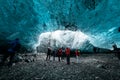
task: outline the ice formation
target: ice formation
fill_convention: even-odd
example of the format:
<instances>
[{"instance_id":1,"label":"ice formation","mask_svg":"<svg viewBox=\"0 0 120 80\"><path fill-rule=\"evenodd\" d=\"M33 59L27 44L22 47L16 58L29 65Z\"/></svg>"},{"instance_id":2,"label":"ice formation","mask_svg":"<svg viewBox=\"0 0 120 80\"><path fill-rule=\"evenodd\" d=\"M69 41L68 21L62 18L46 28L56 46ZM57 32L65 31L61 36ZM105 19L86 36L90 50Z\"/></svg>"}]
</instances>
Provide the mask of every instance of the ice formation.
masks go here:
<instances>
[{"instance_id":1,"label":"ice formation","mask_svg":"<svg viewBox=\"0 0 120 80\"><path fill-rule=\"evenodd\" d=\"M38 43L34 46L39 46L48 45L45 47L49 46L54 47L58 47L58 48L62 47L67 48L65 47L69 47L73 49L79 48L78 49L81 47L82 47L83 43L84 43L89 40L89 37L80 31L76 31L62 30L56 30L58 31L50 32L43 33L39 36L39 40ZM50 42L50 46L49 44Z\"/></svg>"},{"instance_id":2,"label":"ice formation","mask_svg":"<svg viewBox=\"0 0 120 80\"><path fill-rule=\"evenodd\" d=\"M12 39L19 37L21 41L22 44L27 47L34 47L34 43L35 45L37 43L39 39L38 38L39 35L46 32L50 32L58 30L64 30L69 23L71 25L68 27L76 27L76 29L81 31L85 34L90 37L90 42L94 45L98 47L106 48L110 49L112 48L112 44L115 43L120 47L120 33L118 29L119 29L120 25L120 0L0 0L0 35L1 37L0 41L2 42L3 40ZM73 44L74 42L70 45L74 46Z\"/></svg>"}]
</instances>

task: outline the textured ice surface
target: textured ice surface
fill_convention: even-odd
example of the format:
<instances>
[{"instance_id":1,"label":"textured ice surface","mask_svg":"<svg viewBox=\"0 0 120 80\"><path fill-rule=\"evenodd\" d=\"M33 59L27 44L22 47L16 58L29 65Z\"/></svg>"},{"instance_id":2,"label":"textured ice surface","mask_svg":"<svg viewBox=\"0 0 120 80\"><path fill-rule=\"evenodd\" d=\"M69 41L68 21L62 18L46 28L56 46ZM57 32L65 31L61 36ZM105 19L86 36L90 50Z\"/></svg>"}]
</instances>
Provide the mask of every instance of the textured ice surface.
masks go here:
<instances>
[{"instance_id":1,"label":"textured ice surface","mask_svg":"<svg viewBox=\"0 0 120 80\"><path fill-rule=\"evenodd\" d=\"M13 39L17 37L19 37L21 40L22 44L29 47L35 47L32 45L36 44L39 39L38 38L41 33L54 31L57 30L63 30L68 23L72 24L77 26L77 29L81 31L85 34L91 38L90 41L92 43L96 46L106 48L112 48L112 46L113 42L117 44L120 48L120 32L118 32L118 28L120 27L120 0L0 0L0 35L2 38L3 39Z\"/></svg>"},{"instance_id":2,"label":"textured ice surface","mask_svg":"<svg viewBox=\"0 0 120 80\"><path fill-rule=\"evenodd\" d=\"M58 31L50 32L42 33L39 37L38 45L37 43L35 46L39 46L48 45L48 47L50 42L50 46L53 47L69 47L75 49L76 48L80 49L78 48L82 47L83 43L84 43L89 40L89 37L83 33L79 31L74 32L76 31L63 30L61 31L62 30L56 30Z\"/></svg>"}]
</instances>

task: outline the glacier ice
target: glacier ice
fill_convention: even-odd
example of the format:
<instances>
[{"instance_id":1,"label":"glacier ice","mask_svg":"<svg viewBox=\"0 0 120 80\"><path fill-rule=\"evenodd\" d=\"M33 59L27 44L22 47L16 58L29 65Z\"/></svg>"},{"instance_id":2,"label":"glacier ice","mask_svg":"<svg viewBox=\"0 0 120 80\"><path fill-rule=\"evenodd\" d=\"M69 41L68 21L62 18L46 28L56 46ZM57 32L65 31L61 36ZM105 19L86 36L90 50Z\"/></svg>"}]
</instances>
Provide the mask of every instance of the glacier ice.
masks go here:
<instances>
[{"instance_id":1,"label":"glacier ice","mask_svg":"<svg viewBox=\"0 0 120 80\"><path fill-rule=\"evenodd\" d=\"M37 42L34 46L34 48L39 47L40 50L40 48L43 49L47 49L48 46L50 46L54 49L55 48L65 47L63 48L67 47L70 47L72 49L92 50L94 46L102 48L107 48L112 49L112 45L115 43L111 40L109 40L109 37L107 33L103 33L96 36L94 35L86 34L80 31L76 31L64 30L57 30L55 31L47 32L40 34L38 40L38 44ZM113 28L109 30L110 34L112 32L113 34L113 30L117 29L115 28ZM108 39L107 39L103 37L108 37ZM105 43L108 41L108 44ZM88 48L89 49L84 49L84 48ZM111 47L108 47L109 46ZM90 47L92 48L89 48Z\"/></svg>"},{"instance_id":2,"label":"glacier ice","mask_svg":"<svg viewBox=\"0 0 120 80\"><path fill-rule=\"evenodd\" d=\"M89 37L89 42L98 47L111 49L112 48L112 44L115 43L120 47L120 33L118 30L118 29L120 26L120 0L44 0L17 0L19 1L13 0L0 0L0 36L2 37L1 42L4 38L4 40L9 39L13 39L17 37L19 37L21 41L22 44L27 47L35 47L32 45L36 44L39 39L38 38L40 34L48 32L53 32L57 30L64 30L66 25L69 23L73 24L77 26L77 30L79 30L83 33ZM73 44L69 44L70 46Z\"/></svg>"},{"instance_id":3,"label":"glacier ice","mask_svg":"<svg viewBox=\"0 0 120 80\"><path fill-rule=\"evenodd\" d=\"M39 46L48 45L49 41L50 42L50 46L53 47L69 47L73 49L78 48L78 49L83 46L81 45L89 39L89 37L80 31L75 31L77 32L66 30L57 30L57 31L42 33L39 37L38 45L37 43L35 46Z\"/></svg>"}]
</instances>

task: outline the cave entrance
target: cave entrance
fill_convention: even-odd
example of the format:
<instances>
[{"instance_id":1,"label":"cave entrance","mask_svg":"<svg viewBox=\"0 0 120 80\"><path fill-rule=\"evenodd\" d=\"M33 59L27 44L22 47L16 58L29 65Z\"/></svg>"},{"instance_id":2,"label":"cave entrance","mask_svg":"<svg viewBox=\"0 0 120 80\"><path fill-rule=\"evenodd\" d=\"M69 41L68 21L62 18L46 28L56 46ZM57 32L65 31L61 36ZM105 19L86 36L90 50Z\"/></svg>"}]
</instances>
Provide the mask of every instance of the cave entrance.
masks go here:
<instances>
[{"instance_id":1,"label":"cave entrance","mask_svg":"<svg viewBox=\"0 0 120 80\"><path fill-rule=\"evenodd\" d=\"M49 32L41 33L38 39L39 39L37 44L36 45L37 49L42 52L45 51L46 51L47 47L50 46L54 49L54 48L58 48L62 47L66 48L64 47L70 47L72 49L77 49L75 48L79 49L87 40L88 42L89 37L85 34L80 31L76 31L64 30L56 30L58 31Z\"/></svg>"}]
</instances>

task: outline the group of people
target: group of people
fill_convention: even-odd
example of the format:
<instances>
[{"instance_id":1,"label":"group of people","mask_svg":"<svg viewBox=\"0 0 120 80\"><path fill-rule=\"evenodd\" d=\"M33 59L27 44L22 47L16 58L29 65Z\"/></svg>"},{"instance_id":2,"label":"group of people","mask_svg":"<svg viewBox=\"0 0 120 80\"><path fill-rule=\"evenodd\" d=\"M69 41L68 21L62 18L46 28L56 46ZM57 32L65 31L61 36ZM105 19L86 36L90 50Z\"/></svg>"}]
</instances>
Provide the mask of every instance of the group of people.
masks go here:
<instances>
[{"instance_id":1,"label":"group of people","mask_svg":"<svg viewBox=\"0 0 120 80\"><path fill-rule=\"evenodd\" d=\"M15 55L19 50L21 45L20 44L19 38L14 39L16 40L9 40L6 46L7 46L4 54L3 57L2 61L1 61L0 65L3 65L7 59L9 56L10 58L8 65L8 66L12 66L14 59Z\"/></svg>"},{"instance_id":2,"label":"group of people","mask_svg":"<svg viewBox=\"0 0 120 80\"><path fill-rule=\"evenodd\" d=\"M65 48L67 49L61 48L60 47L57 51L56 49L52 50L49 46L48 49L46 58L46 60L50 60L50 56L53 55L53 59L55 62L55 58L57 55L59 63L63 58L64 60L64 57L66 57L66 61L69 66L70 62L70 57L71 51L69 47ZM78 57L80 54L80 52L77 48L75 51L76 59L77 64L78 62Z\"/></svg>"}]
</instances>

